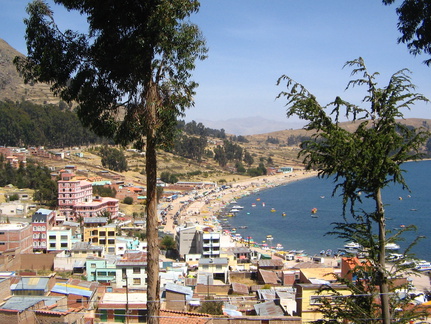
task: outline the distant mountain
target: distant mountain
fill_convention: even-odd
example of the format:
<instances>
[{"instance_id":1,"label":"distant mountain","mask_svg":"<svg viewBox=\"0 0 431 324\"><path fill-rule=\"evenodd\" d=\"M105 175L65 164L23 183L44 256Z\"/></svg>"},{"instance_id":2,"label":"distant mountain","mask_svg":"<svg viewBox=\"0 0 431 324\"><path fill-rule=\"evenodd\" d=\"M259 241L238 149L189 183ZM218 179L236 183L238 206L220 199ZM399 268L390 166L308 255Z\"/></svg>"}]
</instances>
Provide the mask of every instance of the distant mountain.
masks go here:
<instances>
[{"instance_id":1,"label":"distant mountain","mask_svg":"<svg viewBox=\"0 0 431 324\"><path fill-rule=\"evenodd\" d=\"M200 122L209 128L216 129L224 129L227 134L242 135L249 135L264 134L273 132L278 131L292 129L297 129L303 126L299 123L285 121L276 121L257 116L254 117L234 118L230 119L214 121L208 120L196 120L196 122Z\"/></svg>"},{"instance_id":2,"label":"distant mountain","mask_svg":"<svg viewBox=\"0 0 431 324\"><path fill-rule=\"evenodd\" d=\"M23 54L17 51L1 38L0 40L0 100L10 100L14 102L23 100L32 102L38 104L58 104L60 100L59 98L53 96L48 85L39 83L35 84L25 84L22 77L19 74L13 64L13 61L16 56L23 56Z\"/></svg>"}]
</instances>

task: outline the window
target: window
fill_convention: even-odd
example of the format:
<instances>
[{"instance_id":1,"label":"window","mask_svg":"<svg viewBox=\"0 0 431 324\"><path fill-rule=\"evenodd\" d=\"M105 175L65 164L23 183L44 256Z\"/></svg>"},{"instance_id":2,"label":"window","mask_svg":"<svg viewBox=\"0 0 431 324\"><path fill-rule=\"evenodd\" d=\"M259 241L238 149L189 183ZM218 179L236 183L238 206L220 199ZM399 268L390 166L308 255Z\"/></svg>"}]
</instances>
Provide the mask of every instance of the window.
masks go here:
<instances>
[{"instance_id":1,"label":"window","mask_svg":"<svg viewBox=\"0 0 431 324\"><path fill-rule=\"evenodd\" d=\"M56 238L56 236L54 235L49 235L49 239L51 240L55 240Z\"/></svg>"},{"instance_id":2,"label":"window","mask_svg":"<svg viewBox=\"0 0 431 324\"><path fill-rule=\"evenodd\" d=\"M66 235L61 235L61 240L67 240L68 236Z\"/></svg>"},{"instance_id":3,"label":"window","mask_svg":"<svg viewBox=\"0 0 431 324\"><path fill-rule=\"evenodd\" d=\"M134 267L133 270L133 274L140 274L141 273L141 269L138 267Z\"/></svg>"},{"instance_id":4,"label":"window","mask_svg":"<svg viewBox=\"0 0 431 324\"><path fill-rule=\"evenodd\" d=\"M96 268L96 264L92 263L90 265L91 268Z\"/></svg>"},{"instance_id":5,"label":"window","mask_svg":"<svg viewBox=\"0 0 431 324\"><path fill-rule=\"evenodd\" d=\"M0 232L0 235L4 235L6 233L4 232Z\"/></svg>"},{"instance_id":6,"label":"window","mask_svg":"<svg viewBox=\"0 0 431 324\"><path fill-rule=\"evenodd\" d=\"M0 242L0 245L5 245L5 242Z\"/></svg>"},{"instance_id":7,"label":"window","mask_svg":"<svg viewBox=\"0 0 431 324\"><path fill-rule=\"evenodd\" d=\"M68 246L68 244L66 243L61 243L61 247L63 248L67 248Z\"/></svg>"},{"instance_id":8,"label":"window","mask_svg":"<svg viewBox=\"0 0 431 324\"><path fill-rule=\"evenodd\" d=\"M115 236L115 232L113 231L109 231L108 234L108 236L112 236L110 237Z\"/></svg>"},{"instance_id":9,"label":"window","mask_svg":"<svg viewBox=\"0 0 431 324\"><path fill-rule=\"evenodd\" d=\"M133 285L141 285L141 278L133 278Z\"/></svg>"},{"instance_id":10,"label":"window","mask_svg":"<svg viewBox=\"0 0 431 324\"><path fill-rule=\"evenodd\" d=\"M111 245L115 244L115 239L108 239L108 244Z\"/></svg>"},{"instance_id":11,"label":"window","mask_svg":"<svg viewBox=\"0 0 431 324\"><path fill-rule=\"evenodd\" d=\"M323 297L319 296L310 296L310 305L317 305L322 304L321 299Z\"/></svg>"},{"instance_id":12,"label":"window","mask_svg":"<svg viewBox=\"0 0 431 324\"><path fill-rule=\"evenodd\" d=\"M56 244L54 243L50 243L49 247L50 245L50 248L55 248L56 246Z\"/></svg>"}]
</instances>

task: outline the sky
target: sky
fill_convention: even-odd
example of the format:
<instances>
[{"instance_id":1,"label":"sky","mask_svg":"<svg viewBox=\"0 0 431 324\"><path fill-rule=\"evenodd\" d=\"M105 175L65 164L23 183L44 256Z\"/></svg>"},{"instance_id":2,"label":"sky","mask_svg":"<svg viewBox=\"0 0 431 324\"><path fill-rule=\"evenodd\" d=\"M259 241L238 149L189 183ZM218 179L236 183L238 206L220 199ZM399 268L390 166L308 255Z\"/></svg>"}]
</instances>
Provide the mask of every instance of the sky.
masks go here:
<instances>
[{"instance_id":1,"label":"sky","mask_svg":"<svg viewBox=\"0 0 431 324\"><path fill-rule=\"evenodd\" d=\"M417 87L416 91L431 99L431 68L421 63L429 57L411 55L405 44L398 44L397 39L400 35L397 29L396 5L384 6L380 0L330 0L326 1L296 0L201 0L200 12L191 17L191 21L199 26L206 40L209 51L207 60L198 62L192 78L199 84L195 98L195 106L186 112L186 121L224 120L257 116L276 121L285 121L295 127L299 122L297 118L286 119L285 99L275 99L284 88L275 84L281 75L287 75L303 85L316 96L321 105L325 105L338 96L349 102L361 104L361 100L366 94L366 88L345 89L350 78L351 69L342 67L348 61L362 56L370 72L379 72L378 82L380 87L384 87L392 74L404 68L411 70L412 81ZM28 0L0 0L0 36L21 53L26 53L24 19L27 15L25 11ZM63 27L85 31L85 20L76 13L68 13L50 0L57 23ZM404 112L406 118L431 118L431 104L421 103Z\"/></svg>"}]
</instances>

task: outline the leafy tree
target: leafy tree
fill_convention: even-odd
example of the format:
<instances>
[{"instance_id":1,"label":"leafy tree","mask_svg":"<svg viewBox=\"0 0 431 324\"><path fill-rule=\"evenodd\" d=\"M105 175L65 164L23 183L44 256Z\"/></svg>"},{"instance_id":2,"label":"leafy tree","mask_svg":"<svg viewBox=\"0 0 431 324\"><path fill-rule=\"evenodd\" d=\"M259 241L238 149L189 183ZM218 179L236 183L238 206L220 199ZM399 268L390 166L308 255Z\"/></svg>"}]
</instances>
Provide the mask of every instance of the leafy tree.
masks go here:
<instances>
[{"instance_id":1,"label":"leafy tree","mask_svg":"<svg viewBox=\"0 0 431 324\"><path fill-rule=\"evenodd\" d=\"M213 301L211 297L207 296L205 301L203 301L201 306L199 307L198 312L201 313L215 315L223 315L223 302L221 301Z\"/></svg>"},{"instance_id":2,"label":"leafy tree","mask_svg":"<svg viewBox=\"0 0 431 324\"><path fill-rule=\"evenodd\" d=\"M84 126L88 126L98 134L114 139L116 143L125 145L133 141L136 148L142 149L145 142L146 156L147 191L148 285L148 323L157 323L160 305L159 298L159 260L156 200L157 172L156 147L169 146L176 132L176 118L192 105L197 83L190 80L197 59L205 59L207 51L204 40L197 26L186 20L200 8L197 0L167 0L139 1L131 0L104 2L88 0L55 0L69 10L75 10L86 16L88 24L88 34L68 30L62 32L55 23L52 11L42 0L36 0L27 7L29 18L25 19L28 58L17 57L14 61L26 81L36 81L49 83L52 90L66 102L77 101L77 113Z\"/></svg>"},{"instance_id":3,"label":"leafy tree","mask_svg":"<svg viewBox=\"0 0 431 324\"><path fill-rule=\"evenodd\" d=\"M398 41L406 44L412 55L419 55L423 53L430 55L431 53L431 2L428 0L404 0L400 6L396 10L399 18L398 29L402 35L398 40ZM387 5L395 2L395 0L383 0L383 3ZM428 59L423 62L430 67L431 64L431 59Z\"/></svg>"},{"instance_id":4,"label":"leafy tree","mask_svg":"<svg viewBox=\"0 0 431 324\"><path fill-rule=\"evenodd\" d=\"M243 161L249 166L250 166L254 163L254 159L252 155L247 151L244 152L244 157Z\"/></svg>"},{"instance_id":5,"label":"leafy tree","mask_svg":"<svg viewBox=\"0 0 431 324\"><path fill-rule=\"evenodd\" d=\"M130 205L134 204L133 203L133 198L129 196L128 196L124 198L123 203Z\"/></svg>"},{"instance_id":6,"label":"leafy tree","mask_svg":"<svg viewBox=\"0 0 431 324\"><path fill-rule=\"evenodd\" d=\"M173 237L169 235L165 235L162 239L160 244L162 249L168 250L172 250L176 248L176 243Z\"/></svg>"},{"instance_id":7,"label":"leafy tree","mask_svg":"<svg viewBox=\"0 0 431 324\"><path fill-rule=\"evenodd\" d=\"M241 162L242 161L237 161L235 164L235 166L237 173L242 174L246 172L246 170Z\"/></svg>"},{"instance_id":8,"label":"leafy tree","mask_svg":"<svg viewBox=\"0 0 431 324\"><path fill-rule=\"evenodd\" d=\"M173 174L169 172L165 171L161 173L160 178L163 182L167 183L171 183L172 184L178 182L178 177Z\"/></svg>"},{"instance_id":9,"label":"leafy tree","mask_svg":"<svg viewBox=\"0 0 431 324\"><path fill-rule=\"evenodd\" d=\"M101 159L102 166L106 167L114 171L120 172L125 171L126 171L128 167L127 165L127 161L123 151L119 150L115 148L111 148L107 146L105 146L101 148L100 153L102 158Z\"/></svg>"},{"instance_id":10,"label":"leafy tree","mask_svg":"<svg viewBox=\"0 0 431 324\"><path fill-rule=\"evenodd\" d=\"M418 151L430 135L424 130L412 130L397 122L396 118L403 118L402 109L409 109L416 101L428 101L425 97L412 91L414 87L406 69L401 70L392 75L387 86L378 89L376 79L377 73L369 73L362 58L347 62L345 66L353 68L352 76L359 74L359 78L349 81L347 88L355 86L366 86L368 92L363 101L371 106L366 109L349 103L338 97L326 106L321 106L315 97L305 87L286 76L279 77L278 84L286 81L286 89L277 96L287 98L287 117L295 115L309 122L304 128L315 132L311 140L302 143L299 155L303 157L307 168L318 168L320 177L335 176L336 185L334 191L340 188L343 199L343 214L345 214L347 205L350 204L350 212L359 224L363 223L362 216L355 213L355 203L361 202L360 191L374 202L373 211L367 215L377 229L378 237L374 240L372 228L368 227L368 247L371 251L370 258L375 269L375 284L379 286L380 310L383 323L388 324L396 311L390 304L390 274L385 270L386 262L385 245L389 242L385 225L385 213L381 190L393 181L406 187L401 164L409 160L419 160L422 156ZM354 132L348 132L339 126L340 113L359 123ZM331 113L325 113L331 107Z\"/></svg>"},{"instance_id":11,"label":"leafy tree","mask_svg":"<svg viewBox=\"0 0 431 324\"><path fill-rule=\"evenodd\" d=\"M97 186L93 186L93 194L98 196L105 197L110 197L115 198L116 196L116 192L115 188L109 186L95 185Z\"/></svg>"},{"instance_id":12,"label":"leafy tree","mask_svg":"<svg viewBox=\"0 0 431 324\"><path fill-rule=\"evenodd\" d=\"M17 194L13 194L8 197L8 201L15 201L19 200L19 195Z\"/></svg>"}]
</instances>

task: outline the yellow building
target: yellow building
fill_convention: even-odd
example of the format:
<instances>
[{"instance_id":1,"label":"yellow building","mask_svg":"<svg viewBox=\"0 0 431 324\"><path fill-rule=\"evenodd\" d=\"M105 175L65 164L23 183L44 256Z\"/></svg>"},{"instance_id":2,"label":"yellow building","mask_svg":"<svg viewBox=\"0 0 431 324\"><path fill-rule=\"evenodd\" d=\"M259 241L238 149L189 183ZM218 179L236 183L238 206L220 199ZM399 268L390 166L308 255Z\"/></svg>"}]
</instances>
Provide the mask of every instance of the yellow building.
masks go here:
<instances>
[{"instance_id":1,"label":"yellow building","mask_svg":"<svg viewBox=\"0 0 431 324\"><path fill-rule=\"evenodd\" d=\"M296 315L302 317L302 323L306 323L318 320L323 318L322 313L318 310L320 305L321 305L319 299L323 296L318 294L319 289L323 286L320 284L306 283L308 284L299 284L295 285L296 291L297 313ZM350 295L351 293L346 286L334 284L330 286L335 289L339 293L343 295ZM327 296L330 294L326 291L323 295Z\"/></svg>"},{"instance_id":2,"label":"yellow building","mask_svg":"<svg viewBox=\"0 0 431 324\"><path fill-rule=\"evenodd\" d=\"M100 246L104 247L106 252L111 253L115 253L116 235L116 228L115 224L108 224L101 227L96 227L84 228L84 242L88 242L94 245Z\"/></svg>"}]
</instances>

